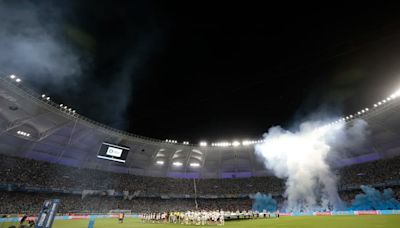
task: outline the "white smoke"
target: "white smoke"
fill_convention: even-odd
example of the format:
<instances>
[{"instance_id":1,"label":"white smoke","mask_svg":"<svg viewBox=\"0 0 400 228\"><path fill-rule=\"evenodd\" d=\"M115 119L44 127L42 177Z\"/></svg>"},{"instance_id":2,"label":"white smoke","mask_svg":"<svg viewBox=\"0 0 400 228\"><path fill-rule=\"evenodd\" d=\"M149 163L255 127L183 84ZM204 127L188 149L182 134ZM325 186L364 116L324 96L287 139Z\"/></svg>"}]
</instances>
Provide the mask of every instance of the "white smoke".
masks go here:
<instances>
[{"instance_id":1,"label":"white smoke","mask_svg":"<svg viewBox=\"0 0 400 228\"><path fill-rule=\"evenodd\" d=\"M364 140L366 130L366 122L362 120L354 120L352 126L347 126L343 123L332 125L328 125L321 122L308 122L302 123L297 131L290 131L283 129L280 126L269 129L268 133L264 134L264 142L256 146L256 154L264 159L264 162L267 168L272 170L277 177L286 179L286 189L284 195L287 199L286 204L286 210L291 211L302 211L329 210L341 207L341 201L338 194L337 187L337 179L326 160L329 154L333 153L339 149L352 147Z\"/></svg>"},{"instance_id":2,"label":"white smoke","mask_svg":"<svg viewBox=\"0 0 400 228\"><path fill-rule=\"evenodd\" d=\"M31 1L12 1L0 0L0 50L2 54L0 56L0 70L2 74L14 74L22 76L26 79L35 76L35 81L42 82L50 82L54 84L65 85L71 85L77 77L81 75L82 71L79 55L66 40L64 34L65 25L62 21L61 16L61 7L56 7L48 2L41 3L40 1L35 2Z\"/></svg>"}]
</instances>

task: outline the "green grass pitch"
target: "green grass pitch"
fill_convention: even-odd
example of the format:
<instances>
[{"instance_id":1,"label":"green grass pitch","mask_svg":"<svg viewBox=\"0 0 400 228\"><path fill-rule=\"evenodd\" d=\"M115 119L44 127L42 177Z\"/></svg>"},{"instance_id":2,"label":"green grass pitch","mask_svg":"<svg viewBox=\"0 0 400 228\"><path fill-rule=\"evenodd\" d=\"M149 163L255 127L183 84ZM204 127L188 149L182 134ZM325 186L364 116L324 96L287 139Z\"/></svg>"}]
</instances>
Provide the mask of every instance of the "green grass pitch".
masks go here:
<instances>
[{"instance_id":1,"label":"green grass pitch","mask_svg":"<svg viewBox=\"0 0 400 228\"><path fill-rule=\"evenodd\" d=\"M400 215L366 215L362 216L310 216L288 217L282 217L278 219L266 219L246 220L225 222L225 227L230 228L265 228L276 227L283 228L287 227L292 228L298 227L317 228L372 228L400 228ZM118 224L117 219L96 219L94 227L97 228L141 228L180 227L188 227L183 225L169 224L142 224L139 219L125 219L124 224ZM54 228L87 228L88 226L89 220L56 220L53 225ZM209 227L222 227L220 226L206 226ZM192 227L201 227L192 225Z\"/></svg>"}]
</instances>

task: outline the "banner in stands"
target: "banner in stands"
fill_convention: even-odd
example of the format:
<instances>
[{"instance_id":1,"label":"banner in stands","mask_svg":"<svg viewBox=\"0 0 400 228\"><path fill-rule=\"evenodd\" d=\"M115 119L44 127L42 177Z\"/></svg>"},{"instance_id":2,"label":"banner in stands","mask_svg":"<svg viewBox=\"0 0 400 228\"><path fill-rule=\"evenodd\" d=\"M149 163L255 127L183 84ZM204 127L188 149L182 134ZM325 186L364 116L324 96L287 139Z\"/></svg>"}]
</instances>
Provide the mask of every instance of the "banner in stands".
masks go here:
<instances>
[{"instance_id":1,"label":"banner in stands","mask_svg":"<svg viewBox=\"0 0 400 228\"><path fill-rule=\"evenodd\" d=\"M51 200L46 200L43 205L39 215L37 221L35 225L35 228L51 228L55 217L57 213L57 211L60 201L59 199L53 199Z\"/></svg>"}]
</instances>

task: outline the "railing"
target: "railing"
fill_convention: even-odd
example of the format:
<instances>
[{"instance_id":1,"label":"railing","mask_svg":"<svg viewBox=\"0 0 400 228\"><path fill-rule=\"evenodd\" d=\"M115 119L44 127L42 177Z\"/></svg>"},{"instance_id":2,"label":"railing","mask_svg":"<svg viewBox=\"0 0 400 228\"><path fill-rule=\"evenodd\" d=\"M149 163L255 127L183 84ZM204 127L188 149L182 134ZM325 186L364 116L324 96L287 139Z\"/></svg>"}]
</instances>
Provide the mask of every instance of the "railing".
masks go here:
<instances>
[{"instance_id":1,"label":"railing","mask_svg":"<svg viewBox=\"0 0 400 228\"><path fill-rule=\"evenodd\" d=\"M51 100L43 99L41 98L41 94L39 94L33 90L25 86L21 83L15 82L10 79L6 76L0 76L0 82L5 85L17 92L21 95L27 97L35 102L40 104L48 109L52 110L52 111L67 117L67 118L71 118L75 119L76 118L85 123L94 127L101 128L104 130L119 134L126 137L159 143L166 143L164 140L156 139L135 134L114 128L96 121L84 116L77 113L72 113L68 111L63 111L59 104L56 103ZM184 146L193 146L192 144L186 145Z\"/></svg>"}]
</instances>

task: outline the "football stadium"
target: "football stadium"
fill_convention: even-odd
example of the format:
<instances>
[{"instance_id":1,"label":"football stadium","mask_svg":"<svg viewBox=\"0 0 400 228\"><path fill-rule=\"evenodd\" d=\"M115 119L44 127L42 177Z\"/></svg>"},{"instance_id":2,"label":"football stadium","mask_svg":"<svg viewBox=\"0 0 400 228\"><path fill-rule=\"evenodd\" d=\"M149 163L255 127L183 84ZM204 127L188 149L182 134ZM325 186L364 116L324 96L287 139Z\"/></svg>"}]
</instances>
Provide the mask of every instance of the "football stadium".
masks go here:
<instances>
[{"instance_id":1,"label":"football stadium","mask_svg":"<svg viewBox=\"0 0 400 228\"><path fill-rule=\"evenodd\" d=\"M216 6L145 1L110 2L84 1L26 1L22 3L0 0L0 156L0 227L72 228L225 226L230 227L400 227L400 81L398 29L400 20L391 10L373 9L355 11L344 9L336 9L344 15L342 19L330 20L338 12L329 8L298 10L291 15L285 10L267 13L249 6ZM278 55L289 45L290 49L306 47L301 54ZM271 20L285 12L288 20ZM294 36L298 42L287 42L288 33ZM314 38L325 31L323 27L329 28L326 36ZM370 21L373 15L386 15ZM324 26L313 26L320 20ZM263 47L264 43L274 43L269 47ZM275 26L273 36L269 26ZM383 62L382 55L391 59ZM286 76L296 74L296 79Z\"/></svg>"}]
</instances>

